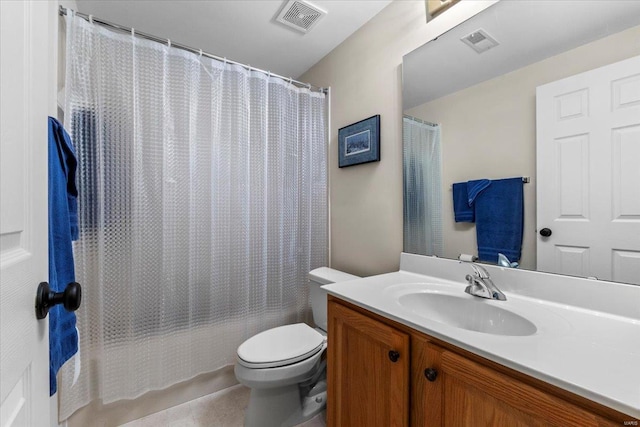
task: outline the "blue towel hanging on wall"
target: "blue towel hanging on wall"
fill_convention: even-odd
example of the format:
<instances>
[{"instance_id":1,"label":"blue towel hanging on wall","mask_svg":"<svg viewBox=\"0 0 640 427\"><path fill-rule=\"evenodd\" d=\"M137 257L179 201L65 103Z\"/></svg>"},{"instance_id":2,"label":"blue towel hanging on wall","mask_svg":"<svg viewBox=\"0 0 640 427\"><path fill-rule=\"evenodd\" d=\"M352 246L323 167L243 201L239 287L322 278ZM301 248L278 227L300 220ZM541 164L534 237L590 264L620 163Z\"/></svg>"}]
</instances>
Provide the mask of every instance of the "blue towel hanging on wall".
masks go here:
<instances>
[{"instance_id":1,"label":"blue towel hanging on wall","mask_svg":"<svg viewBox=\"0 0 640 427\"><path fill-rule=\"evenodd\" d=\"M469 181L466 184L468 199L468 205L472 208L477 197L486 189L491 185L492 181L488 179L482 179Z\"/></svg>"},{"instance_id":2,"label":"blue towel hanging on wall","mask_svg":"<svg viewBox=\"0 0 640 427\"><path fill-rule=\"evenodd\" d=\"M72 246L72 240L77 240L79 235L77 209L77 198L78 194L75 182L77 162L71 139L63 127L56 119L49 117L48 158L49 254L49 284L52 292L63 292L69 282L75 282L75 276ZM66 311L60 303L49 310L50 385L50 396L57 391L56 375L60 367L77 352L78 342L75 313Z\"/></svg>"},{"instance_id":3,"label":"blue towel hanging on wall","mask_svg":"<svg viewBox=\"0 0 640 427\"><path fill-rule=\"evenodd\" d=\"M498 253L502 253L511 261L520 261L523 233L523 219L524 213L523 182L522 177L490 181L491 185L487 187L482 192L475 200L476 229L479 261L498 263Z\"/></svg>"},{"instance_id":4,"label":"blue towel hanging on wall","mask_svg":"<svg viewBox=\"0 0 640 427\"><path fill-rule=\"evenodd\" d=\"M467 183L455 183L452 185L454 214L455 222L475 222L475 214L474 207L469 205L468 200Z\"/></svg>"},{"instance_id":5,"label":"blue towel hanging on wall","mask_svg":"<svg viewBox=\"0 0 640 427\"><path fill-rule=\"evenodd\" d=\"M491 181L487 179L482 179L465 182L456 183L452 184L454 213L455 222L475 222L475 200L485 189L491 185Z\"/></svg>"}]
</instances>

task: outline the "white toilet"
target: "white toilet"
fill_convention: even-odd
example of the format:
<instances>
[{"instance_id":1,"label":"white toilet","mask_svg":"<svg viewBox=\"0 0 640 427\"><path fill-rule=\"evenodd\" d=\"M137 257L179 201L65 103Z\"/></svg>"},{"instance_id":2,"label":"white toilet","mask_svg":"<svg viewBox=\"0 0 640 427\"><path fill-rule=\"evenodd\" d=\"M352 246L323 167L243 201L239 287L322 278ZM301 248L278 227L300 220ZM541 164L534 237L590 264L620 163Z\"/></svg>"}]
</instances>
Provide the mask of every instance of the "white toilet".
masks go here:
<instances>
[{"instance_id":1,"label":"white toilet","mask_svg":"<svg viewBox=\"0 0 640 427\"><path fill-rule=\"evenodd\" d=\"M269 427L292 426L303 422L318 414L326 405L326 363L322 358L327 346L327 292L321 289L322 285L355 279L359 277L326 267L321 267L309 272L310 299L316 330L303 323L282 326L264 331L248 339L238 347L235 374L239 382L251 388L249 405L245 413L245 427Z\"/></svg>"}]
</instances>

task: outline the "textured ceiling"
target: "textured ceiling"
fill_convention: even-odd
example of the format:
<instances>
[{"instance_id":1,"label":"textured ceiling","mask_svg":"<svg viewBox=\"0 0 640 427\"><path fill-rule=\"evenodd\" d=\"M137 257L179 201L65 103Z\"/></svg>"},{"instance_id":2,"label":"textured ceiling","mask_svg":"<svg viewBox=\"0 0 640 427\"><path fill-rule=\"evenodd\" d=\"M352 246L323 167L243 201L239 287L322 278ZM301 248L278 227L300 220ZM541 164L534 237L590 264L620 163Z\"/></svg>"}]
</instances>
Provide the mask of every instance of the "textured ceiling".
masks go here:
<instances>
[{"instance_id":1,"label":"textured ceiling","mask_svg":"<svg viewBox=\"0 0 640 427\"><path fill-rule=\"evenodd\" d=\"M349 0L311 1L312 4L328 12L308 34L302 34L274 21L286 0L273 0L155 1L111 1L77 0L79 12L90 14L108 21L130 27L220 56L288 77L296 78L301 75L390 3L392 0Z\"/></svg>"}]
</instances>

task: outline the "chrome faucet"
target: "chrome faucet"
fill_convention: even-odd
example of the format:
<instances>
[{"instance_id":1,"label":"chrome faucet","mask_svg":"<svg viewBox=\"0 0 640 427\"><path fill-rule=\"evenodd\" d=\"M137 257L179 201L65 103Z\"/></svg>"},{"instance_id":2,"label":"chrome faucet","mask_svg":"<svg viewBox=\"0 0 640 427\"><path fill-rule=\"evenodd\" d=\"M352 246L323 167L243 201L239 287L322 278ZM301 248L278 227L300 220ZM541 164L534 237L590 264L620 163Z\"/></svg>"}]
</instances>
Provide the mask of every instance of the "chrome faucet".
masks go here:
<instances>
[{"instance_id":1,"label":"chrome faucet","mask_svg":"<svg viewBox=\"0 0 640 427\"><path fill-rule=\"evenodd\" d=\"M466 279L469 284L464 291L471 295L484 298L496 300L505 301L506 297L495 285L491 279L489 274L486 269L479 265L474 263L468 263L474 271L474 275L466 275Z\"/></svg>"}]
</instances>

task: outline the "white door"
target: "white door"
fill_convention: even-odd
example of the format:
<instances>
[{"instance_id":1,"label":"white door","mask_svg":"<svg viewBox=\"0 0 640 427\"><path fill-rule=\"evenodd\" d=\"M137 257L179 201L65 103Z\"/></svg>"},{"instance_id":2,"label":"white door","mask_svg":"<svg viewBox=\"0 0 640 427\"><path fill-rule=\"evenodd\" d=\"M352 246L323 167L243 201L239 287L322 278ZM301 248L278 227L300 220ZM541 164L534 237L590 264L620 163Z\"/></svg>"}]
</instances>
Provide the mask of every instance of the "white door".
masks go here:
<instances>
[{"instance_id":1,"label":"white door","mask_svg":"<svg viewBox=\"0 0 640 427\"><path fill-rule=\"evenodd\" d=\"M640 56L541 86L537 88L537 245L538 270L580 276L594 276L600 279L640 284Z\"/></svg>"},{"instance_id":2,"label":"white door","mask_svg":"<svg viewBox=\"0 0 640 427\"><path fill-rule=\"evenodd\" d=\"M51 68L51 13L57 2L0 0L0 295L0 426L50 426L49 400L48 319L37 321L34 309L37 284L48 279L47 188L47 116L52 112L51 85L56 70Z\"/></svg>"}]
</instances>

